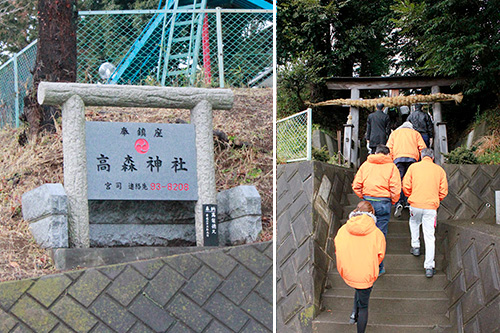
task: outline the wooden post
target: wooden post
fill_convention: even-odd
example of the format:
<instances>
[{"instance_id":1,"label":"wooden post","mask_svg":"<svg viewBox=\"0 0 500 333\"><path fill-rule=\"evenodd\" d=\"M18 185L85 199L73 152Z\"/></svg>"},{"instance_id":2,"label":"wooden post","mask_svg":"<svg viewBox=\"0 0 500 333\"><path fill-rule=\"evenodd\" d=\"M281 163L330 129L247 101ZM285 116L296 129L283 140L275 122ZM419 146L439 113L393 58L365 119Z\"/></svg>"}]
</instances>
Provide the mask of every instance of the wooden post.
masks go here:
<instances>
[{"instance_id":1,"label":"wooden post","mask_svg":"<svg viewBox=\"0 0 500 333\"><path fill-rule=\"evenodd\" d=\"M344 146L343 144L344 150L344 162L348 164L350 166L351 162L352 144L352 137L353 125L351 124L344 124Z\"/></svg>"},{"instance_id":2,"label":"wooden post","mask_svg":"<svg viewBox=\"0 0 500 333\"><path fill-rule=\"evenodd\" d=\"M359 165L358 161L359 157L358 155L359 147L359 108L351 106L350 109L350 113L352 117L352 142L351 161L356 169ZM359 89L355 88L351 88L351 100L359 99L360 93Z\"/></svg>"},{"instance_id":3,"label":"wooden post","mask_svg":"<svg viewBox=\"0 0 500 333\"><path fill-rule=\"evenodd\" d=\"M441 106L441 102L434 102L432 108L433 112L434 132L434 142L433 146L435 155L435 161L442 161L442 159L440 147L440 139L442 134L438 132L440 129L437 124L441 122L442 122ZM439 86L432 86L431 88L431 92L432 94L441 92ZM446 132L444 135L446 136Z\"/></svg>"},{"instance_id":4,"label":"wooden post","mask_svg":"<svg viewBox=\"0 0 500 333\"><path fill-rule=\"evenodd\" d=\"M339 130L337 130L337 143L338 161L339 165L342 164L341 155L342 143L341 131Z\"/></svg>"},{"instance_id":5,"label":"wooden post","mask_svg":"<svg viewBox=\"0 0 500 333\"><path fill-rule=\"evenodd\" d=\"M440 122L436 124L439 134L440 135L435 137L435 144L438 148L440 153L438 158L435 158L436 163L440 164L438 165L443 165L445 161L445 158L443 154L447 154L448 152L447 135L446 127L446 123L442 122Z\"/></svg>"}]
</instances>

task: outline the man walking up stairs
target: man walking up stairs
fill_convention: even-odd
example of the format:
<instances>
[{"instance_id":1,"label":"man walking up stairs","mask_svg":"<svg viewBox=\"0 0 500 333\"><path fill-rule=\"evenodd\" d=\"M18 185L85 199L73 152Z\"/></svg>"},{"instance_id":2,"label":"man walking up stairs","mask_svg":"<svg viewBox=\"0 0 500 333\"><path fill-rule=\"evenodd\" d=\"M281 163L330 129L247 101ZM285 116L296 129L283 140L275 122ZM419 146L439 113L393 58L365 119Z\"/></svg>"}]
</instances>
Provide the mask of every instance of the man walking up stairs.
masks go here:
<instances>
[{"instance_id":1,"label":"man walking up stairs","mask_svg":"<svg viewBox=\"0 0 500 333\"><path fill-rule=\"evenodd\" d=\"M448 186L446 174L443 168L433 162L434 158L433 149L426 148L421 151L422 161L412 164L409 168L403 180L403 189L408 199L410 206L410 218L409 222L411 235L411 253L416 256L420 256L420 226L421 224L426 248L424 267L425 271L426 277L431 278L433 277L435 270L434 256L435 252L435 228L437 224L437 210L440 202L445 198L448 193Z\"/></svg>"}]
</instances>

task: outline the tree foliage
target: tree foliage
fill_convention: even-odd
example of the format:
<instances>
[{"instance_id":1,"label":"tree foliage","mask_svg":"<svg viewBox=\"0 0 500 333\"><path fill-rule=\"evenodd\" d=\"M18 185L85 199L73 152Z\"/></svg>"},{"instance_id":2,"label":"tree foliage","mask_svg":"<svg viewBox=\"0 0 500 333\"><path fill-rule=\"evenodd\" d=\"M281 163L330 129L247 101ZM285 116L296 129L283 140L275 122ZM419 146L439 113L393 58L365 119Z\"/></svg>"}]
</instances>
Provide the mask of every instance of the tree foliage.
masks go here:
<instances>
[{"instance_id":1,"label":"tree foliage","mask_svg":"<svg viewBox=\"0 0 500 333\"><path fill-rule=\"evenodd\" d=\"M399 30L400 50L404 60L403 67L413 69L416 74L462 78L466 88L464 93L470 96L476 94L482 95L482 100L486 97L498 96L500 92L500 0L422 0L418 1L400 0L393 8L395 17L394 21ZM492 98L492 105L497 102L496 98Z\"/></svg>"},{"instance_id":2,"label":"tree foliage","mask_svg":"<svg viewBox=\"0 0 500 333\"><path fill-rule=\"evenodd\" d=\"M0 0L0 63L7 61L13 53L19 52L23 48L37 38L36 2L28 0L20 0L14 1L4 0Z\"/></svg>"},{"instance_id":3,"label":"tree foliage","mask_svg":"<svg viewBox=\"0 0 500 333\"><path fill-rule=\"evenodd\" d=\"M278 116L284 116L293 110L304 109L304 99L312 102L325 100L331 97L324 84L326 78L334 76L352 76L353 72L362 76L376 76L389 73L392 51L390 40L392 26L390 6L395 2L388 0L365 1L357 0L345 1L307 0L282 0L277 2L277 55L279 68L278 83ZM345 120L344 113L335 122L330 121L337 116L328 108L314 109L315 121L326 126L340 127Z\"/></svg>"}]
</instances>

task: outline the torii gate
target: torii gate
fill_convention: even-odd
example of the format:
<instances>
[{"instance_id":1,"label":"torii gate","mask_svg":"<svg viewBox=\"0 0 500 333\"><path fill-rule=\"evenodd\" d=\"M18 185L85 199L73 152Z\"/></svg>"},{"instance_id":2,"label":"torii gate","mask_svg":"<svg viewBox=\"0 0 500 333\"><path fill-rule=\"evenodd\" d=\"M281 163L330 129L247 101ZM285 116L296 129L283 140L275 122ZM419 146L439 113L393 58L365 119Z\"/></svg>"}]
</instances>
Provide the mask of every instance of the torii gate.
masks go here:
<instances>
[{"instance_id":1,"label":"torii gate","mask_svg":"<svg viewBox=\"0 0 500 333\"><path fill-rule=\"evenodd\" d=\"M428 77L335 77L327 80L326 84L329 90L350 90L351 99L360 99L360 90L382 90L431 88L431 93L440 93L440 86L449 86L457 81L456 79ZM354 167L359 167L360 163L358 153L360 144L359 141L359 108L350 106L350 115L352 118L352 124L345 124L344 157L346 162L353 163ZM444 164L444 158L443 153L448 153L446 126L442 121L441 106L441 102L434 102L432 107L434 123L434 143L435 161L439 164Z\"/></svg>"}]
</instances>

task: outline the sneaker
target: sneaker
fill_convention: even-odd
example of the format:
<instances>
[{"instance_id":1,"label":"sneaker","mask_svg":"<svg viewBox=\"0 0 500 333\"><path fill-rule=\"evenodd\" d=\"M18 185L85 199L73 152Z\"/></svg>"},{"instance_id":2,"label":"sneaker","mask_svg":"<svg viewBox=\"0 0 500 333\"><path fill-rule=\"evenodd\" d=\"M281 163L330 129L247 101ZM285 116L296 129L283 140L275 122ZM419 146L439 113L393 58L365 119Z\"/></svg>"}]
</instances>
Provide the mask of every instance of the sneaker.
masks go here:
<instances>
[{"instance_id":1,"label":"sneaker","mask_svg":"<svg viewBox=\"0 0 500 333\"><path fill-rule=\"evenodd\" d=\"M354 312L353 311L350 317L349 324L351 324L352 325L357 323L356 313Z\"/></svg>"},{"instance_id":2,"label":"sneaker","mask_svg":"<svg viewBox=\"0 0 500 333\"><path fill-rule=\"evenodd\" d=\"M394 216L398 218L401 217L402 212L403 208L403 205L398 203L396 206L394 213Z\"/></svg>"},{"instance_id":3,"label":"sneaker","mask_svg":"<svg viewBox=\"0 0 500 333\"><path fill-rule=\"evenodd\" d=\"M425 270L425 274L427 278L432 278L435 273L435 269L433 268L426 268Z\"/></svg>"},{"instance_id":4,"label":"sneaker","mask_svg":"<svg viewBox=\"0 0 500 333\"><path fill-rule=\"evenodd\" d=\"M410 253L417 257L420 256L420 248L414 247L412 247L410 251Z\"/></svg>"},{"instance_id":5,"label":"sneaker","mask_svg":"<svg viewBox=\"0 0 500 333\"><path fill-rule=\"evenodd\" d=\"M379 270L379 277L384 274L386 273L385 268L381 268L383 269Z\"/></svg>"}]
</instances>

